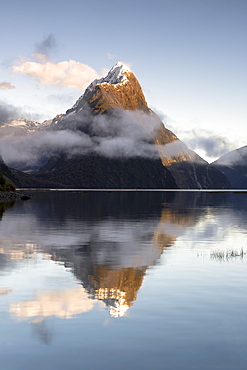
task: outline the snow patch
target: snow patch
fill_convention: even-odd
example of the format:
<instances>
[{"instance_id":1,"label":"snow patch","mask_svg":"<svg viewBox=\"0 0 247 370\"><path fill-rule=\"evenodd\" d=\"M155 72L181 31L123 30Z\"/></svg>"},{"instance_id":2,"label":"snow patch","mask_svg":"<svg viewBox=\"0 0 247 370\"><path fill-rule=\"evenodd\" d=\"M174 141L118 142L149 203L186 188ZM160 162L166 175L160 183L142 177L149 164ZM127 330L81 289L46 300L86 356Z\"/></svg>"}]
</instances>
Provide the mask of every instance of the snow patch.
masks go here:
<instances>
[{"instance_id":1,"label":"snow patch","mask_svg":"<svg viewBox=\"0 0 247 370\"><path fill-rule=\"evenodd\" d=\"M108 73L106 77L103 77L99 79L95 79L89 86L87 89L89 89L91 92L95 85L104 83L115 84L121 83L125 81L125 83L128 79L126 75L126 72L130 72L130 69L124 64L120 62L117 62Z\"/></svg>"},{"instance_id":2,"label":"snow patch","mask_svg":"<svg viewBox=\"0 0 247 370\"><path fill-rule=\"evenodd\" d=\"M110 84L115 87L117 87L117 84L122 83L120 84L125 84L128 80L128 78L126 74L127 73L131 72L129 68L124 64L121 62L117 62L111 69L106 76L99 79L95 79L87 88L82 96L79 97L79 98L71 109L72 110L76 110L80 103L87 94L91 92L96 85L103 84Z\"/></svg>"}]
</instances>

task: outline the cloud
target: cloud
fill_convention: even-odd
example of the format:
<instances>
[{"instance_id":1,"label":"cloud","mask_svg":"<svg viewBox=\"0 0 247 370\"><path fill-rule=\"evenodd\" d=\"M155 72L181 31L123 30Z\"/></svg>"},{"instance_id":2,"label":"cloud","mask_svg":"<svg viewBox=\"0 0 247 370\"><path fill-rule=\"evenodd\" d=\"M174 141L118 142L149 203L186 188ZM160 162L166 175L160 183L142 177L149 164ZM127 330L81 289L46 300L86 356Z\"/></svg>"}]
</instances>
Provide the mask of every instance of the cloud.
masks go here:
<instances>
[{"instance_id":1,"label":"cloud","mask_svg":"<svg viewBox=\"0 0 247 370\"><path fill-rule=\"evenodd\" d=\"M45 62L43 57L42 63L38 62L26 61L20 60L20 62L12 67L13 72L17 74L27 75L33 77L40 83L47 85L61 86L65 86L71 88L75 88L80 90L84 90L93 80L100 77L95 70L91 67L87 65L73 60L65 61L60 62L56 63L48 61ZM40 59L41 57L39 54L38 56Z\"/></svg>"},{"instance_id":2,"label":"cloud","mask_svg":"<svg viewBox=\"0 0 247 370\"><path fill-rule=\"evenodd\" d=\"M7 103L0 101L0 126L6 123L7 121L12 120L18 118L22 115L23 112L22 109Z\"/></svg>"},{"instance_id":3,"label":"cloud","mask_svg":"<svg viewBox=\"0 0 247 370\"><path fill-rule=\"evenodd\" d=\"M36 53L32 54L32 56L33 58L38 60L43 63L47 62L48 60L48 56L44 54L39 53Z\"/></svg>"},{"instance_id":4,"label":"cloud","mask_svg":"<svg viewBox=\"0 0 247 370\"><path fill-rule=\"evenodd\" d=\"M111 59L115 59L118 57L116 55L109 53L106 54L108 59L113 60Z\"/></svg>"},{"instance_id":5,"label":"cloud","mask_svg":"<svg viewBox=\"0 0 247 370\"><path fill-rule=\"evenodd\" d=\"M192 149L195 150L199 150L204 151L205 155L209 158L218 158L225 154L233 149L232 145L226 138L207 133L205 136L196 136L187 140L185 140L187 145Z\"/></svg>"},{"instance_id":6,"label":"cloud","mask_svg":"<svg viewBox=\"0 0 247 370\"><path fill-rule=\"evenodd\" d=\"M55 51L57 44L57 42L54 35L52 34L50 34L43 40L42 41L35 44L35 52L38 54L43 54L48 56L54 51Z\"/></svg>"},{"instance_id":7,"label":"cloud","mask_svg":"<svg viewBox=\"0 0 247 370\"><path fill-rule=\"evenodd\" d=\"M47 159L54 154L64 152L69 152L78 147L87 149L91 144L86 135L66 130L61 131L42 131L15 136L11 135L7 136L1 138L0 152L3 156L5 162L9 164L16 163L20 165L34 166L39 165L41 160Z\"/></svg>"},{"instance_id":8,"label":"cloud","mask_svg":"<svg viewBox=\"0 0 247 370\"><path fill-rule=\"evenodd\" d=\"M152 159L160 159L160 151L168 158L178 155L188 155L188 149L184 143L178 140L168 144L157 147L152 138L157 127L162 124L159 118L155 115L148 115L142 112L122 111L115 112L108 115L93 115L85 111L84 114L72 112L61 117L58 122L54 121L50 127L40 125L37 131L24 134L20 130L3 127L0 132L1 136L1 141L0 154L7 165L20 169L36 169L45 164L48 159L53 156L67 155L70 158L77 155L95 154L110 158L129 158L138 157Z\"/></svg>"},{"instance_id":9,"label":"cloud","mask_svg":"<svg viewBox=\"0 0 247 370\"><path fill-rule=\"evenodd\" d=\"M123 157L127 158L132 157L159 158L159 154L150 135L158 121L138 112L138 120L142 120L144 127L149 127L149 130L140 126L137 122L137 118L134 113L126 111L110 117L85 115L83 117L71 115L64 116L58 125L53 124L53 130L46 129L21 135L8 129L8 136L6 132L1 131L1 139L0 154L8 165L15 167L22 168L27 166L37 168L50 158L51 156L64 154L71 156L82 154L94 153L108 157L113 158Z\"/></svg>"},{"instance_id":10,"label":"cloud","mask_svg":"<svg viewBox=\"0 0 247 370\"><path fill-rule=\"evenodd\" d=\"M7 90L15 89L15 87L8 82L4 82L6 81L0 83L0 89Z\"/></svg>"},{"instance_id":11,"label":"cloud","mask_svg":"<svg viewBox=\"0 0 247 370\"><path fill-rule=\"evenodd\" d=\"M71 129L77 131L82 131L87 134L89 146L87 147L87 151L97 153L97 154L112 158L123 157L133 157L158 158L159 156L157 149L150 135L160 121L157 121L156 117L152 117L140 112L120 111L110 115L101 115L95 116L90 114L81 116L79 112L78 116L73 114L63 117L59 124L59 125L65 129ZM71 154L76 154L80 148L74 148Z\"/></svg>"},{"instance_id":12,"label":"cloud","mask_svg":"<svg viewBox=\"0 0 247 370\"><path fill-rule=\"evenodd\" d=\"M155 112L162 121L163 122L165 122L166 123L169 119L170 118L161 111L156 108L157 107L152 106L149 108L151 108L153 112Z\"/></svg>"}]
</instances>

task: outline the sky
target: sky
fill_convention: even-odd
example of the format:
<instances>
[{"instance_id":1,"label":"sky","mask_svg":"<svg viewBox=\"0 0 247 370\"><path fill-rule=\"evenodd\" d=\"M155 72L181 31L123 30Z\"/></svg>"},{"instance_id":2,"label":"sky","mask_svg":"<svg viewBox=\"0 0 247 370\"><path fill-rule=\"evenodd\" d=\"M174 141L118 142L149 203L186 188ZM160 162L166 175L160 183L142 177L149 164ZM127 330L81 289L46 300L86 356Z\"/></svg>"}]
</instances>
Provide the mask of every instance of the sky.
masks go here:
<instances>
[{"instance_id":1,"label":"sky","mask_svg":"<svg viewBox=\"0 0 247 370\"><path fill-rule=\"evenodd\" d=\"M72 106L92 80L104 76L117 61L122 61L128 65L139 80L149 106L160 116L166 127L171 130L192 149L210 162L229 151L247 144L247 42L247 0L241 0L134 0L116 1L53 0L38 2L26 0L11 0L1 5L0 40L0 122L19 117L23 117L41 122L64 112Z\"/></svg>"}]
</instances>

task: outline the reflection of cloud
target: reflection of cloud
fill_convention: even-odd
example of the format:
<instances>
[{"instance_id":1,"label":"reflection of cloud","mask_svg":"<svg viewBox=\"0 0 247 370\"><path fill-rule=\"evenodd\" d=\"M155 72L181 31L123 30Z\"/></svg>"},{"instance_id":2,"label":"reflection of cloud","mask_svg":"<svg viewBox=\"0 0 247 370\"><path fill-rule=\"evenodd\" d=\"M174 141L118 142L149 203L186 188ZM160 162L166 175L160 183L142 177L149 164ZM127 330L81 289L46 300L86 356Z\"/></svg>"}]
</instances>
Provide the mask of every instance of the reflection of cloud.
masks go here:
<instances>
[{"instance_id":1,"label":"reflection of cloud","mask_svg":"<svg viewBox=\"0 0 247 370\"><path fill-rule=\"evenodd\" d=\"M12 289L7 287L3 287L1 288L0 289L0 295L6 295L12 291Z\"/></svg>"},{"instance_id":2,"label":"reflection of cloud","mask_svg":"<svg viewBox=\"0 0 247 370\"><path fill-rule=\"evenodd\" d=\"M50 290L41 291L34 300L24 301L10 304L9 312L18 320L24 320L33 319L36 323L38 318L40 320L47 317L54 316L65 319L71 319L75 315L90 311L93 307L94 304L92 300L90 300L84 290L81 286L70 290Z\"/></svg>"},{"instance_id":3,"label":"reflection of cloud","mask_svg":"<svg viewBox=\"0 0 247 370\"><path fill-rule=\"evenodd\" d=\"M0 85L0 89L7 90L15 89L14 85L13 87L9 82L1 82Z\"/></svg>"},{"instance_id":4,"label":"reflection of cloud","mask_svg":"<svg viewBox=\"0 0 247 370\"><path fill-rule=\"evenodd\" d=\"M14 248L9 248L5 243L4 247L0 248L0 254L4 255L9 260L19 260L30 259L34 258L34 255L36 255L38 246L37 244L29 243L25 243L21 244L15 244Z\"/></svg>"},{"instance_id":5,"label":"reflection of cloud","mask_svg":"<svg viewBox=\"0 0 247 370\"><path fill-rule=\"evenodd\" d=\"M39 338L44 344L48 345L51 343L52 339L52 332L50 326L49 327L44 319L43 321L37 322L33 322L32 325L33 334Z\"/></svg>"}]
</instances>

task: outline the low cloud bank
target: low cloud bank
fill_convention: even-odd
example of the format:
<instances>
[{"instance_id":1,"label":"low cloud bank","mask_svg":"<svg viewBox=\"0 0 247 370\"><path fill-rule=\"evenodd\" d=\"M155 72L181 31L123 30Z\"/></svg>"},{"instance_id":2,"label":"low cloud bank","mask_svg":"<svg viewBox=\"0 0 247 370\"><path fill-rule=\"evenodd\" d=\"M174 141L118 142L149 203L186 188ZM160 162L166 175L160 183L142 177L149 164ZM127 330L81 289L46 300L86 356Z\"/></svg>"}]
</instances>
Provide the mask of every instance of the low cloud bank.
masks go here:
<instances>
[{"instance_id":1,"label":"low cloud bank","mask_svg":"<svg viewBox=\"0 0 247 370\"><path fill-rule=\"evenodd\" d=\"M216 133L214 134L207 130L200 130L200 134L198 136L198 131L195 129L187 133L185 133L185 137L184 141L189 148L196 151L200 151L207 159L212 162L225 154L233 150L234 148L233 144L226 138Z\"/></svg>"},{"instance_id":2,"label":"low cloud bank","mask_svg":"<svg viewBox=\"0 0 247 370\"><path fill-rule=\"evenodd\" d=\"M104 115L93 117L89 115L82 117L75 117L73 115L64 116L60 122L42 130L31 133L21 134L11 134L1 137L0 148L0 154L8 165L36 167L53 155L57 155L65 154L70 157L80 154L87 154L94 153L112 158L117 157L129 158L130 157L159 158L159 154L150 134L157 123L157 119L153 119L145 115L136 117L132 112L123 112L115 116L108 117ZM141 127L137 120L141 120L146 128Z\"/></svg>"},{"instance_id":3,"label":"low cloud bank","mask_svg":"<svg viewBox=\"0 0 247 370\"><path fill-rule=\"evenodd\" d=\"M212 137L203 137L199 136L201 137L197 137L187 140L187 142L188 146L194 150L198 150L199 149L204 151L207 157L217 158L223 155L229 151L231 147L231 144L225 139L224 138L211 136Z\"/></svg>"},{"instance_id":4,"label":"low cloud bank","mask_svg":"<svg viewBox=\"0 0 247 370\"><path fill-rule=\"evenodd\" d=\"M108 115L105 114L96 116L91 114L84 109L83 114L72 112L61 117L56 121L54 119L51 125L47 127L41 124L37 128L35 132L23 133L20 129L13 127L0 127L0 133L1 137L0 146L0 154L5 162L10 166L21 169L25 168L36 169L43 164L51 157L55 155L65 155L69 157L80 155L95 154L111 158L122 158L139 157L153 159L160 159L159 152L169 158L179 155L182 156L194 155L182 141L176 140L163 146L158 149L153 140L154 132L162 123L156 115L149 115L140 112L122 111L115 111ZM190 137L185 142L189 148L196 150L204 150L207 156L213 159L218 158L232 149L229 142L223 138L210 136L206 137L196 137L196 133L192 132ZM5 106L3 112L5 115L4 121L9 117L11 110Z\"/></svg>"},{"instance_id":5,"label":"low cloud bank","mask_svg":"<svg viewBox=\"0 0 247 370\"><path fill-rule=\"evenodd\" d=\"M0 126L1 126L7 122L7 121L12 120L19 118L22 114L23 113L22 109L7 103L0 101Z\"/></svg>"}]
</instances>

